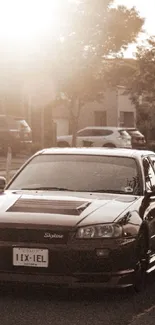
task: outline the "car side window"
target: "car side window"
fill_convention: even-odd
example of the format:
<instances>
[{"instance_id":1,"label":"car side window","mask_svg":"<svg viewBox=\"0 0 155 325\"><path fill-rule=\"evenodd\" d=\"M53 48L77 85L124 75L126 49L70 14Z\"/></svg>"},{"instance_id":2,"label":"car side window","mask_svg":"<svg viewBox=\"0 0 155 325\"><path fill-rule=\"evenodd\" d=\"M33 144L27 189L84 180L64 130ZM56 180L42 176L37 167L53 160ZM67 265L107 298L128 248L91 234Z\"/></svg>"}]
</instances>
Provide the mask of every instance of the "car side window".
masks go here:
<instances>
[{"instance_id":1,"label":"car side window","mask_svg":"<svg viewBox=\"0 0 155 325\"><path fill-rule=\"evenodd\" d=\"M79 131L77 134L78 137L91 136L92 136L92 130L90 129L84 129L86 130Z\"/></svg>"},{"instance_id":2,"label":"car side window","mask_svg":"<svg viewBox=\"0 0 155 325\"><path fill-rule=\"evenodd\" d=\"M92 135L95 136L108 136L112 134L113 132L113 131L105 129L106 130L102 129L95 129L93 130L92 131Z\"/></svg>"},{"instance_id":3,"label":"car side window","mask_svg":"<svg viewBox=\"0 0 155 325\"><path fill-rule=\"evenodd\" d=\"M145 179L146 189L147 191L151 191L153 185L155 185L155 172L152 165L151 164L151 163L147 157L146 156L143 160L143 167Z\"/></svg>"}]
</instances>

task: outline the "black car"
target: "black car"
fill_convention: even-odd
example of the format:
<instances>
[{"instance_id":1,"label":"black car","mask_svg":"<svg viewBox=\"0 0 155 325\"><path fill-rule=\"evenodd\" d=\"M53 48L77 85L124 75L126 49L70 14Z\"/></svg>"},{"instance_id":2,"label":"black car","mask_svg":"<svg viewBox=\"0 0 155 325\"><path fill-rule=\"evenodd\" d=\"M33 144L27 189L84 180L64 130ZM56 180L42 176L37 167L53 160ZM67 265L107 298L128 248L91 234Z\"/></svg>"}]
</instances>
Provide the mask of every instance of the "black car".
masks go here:
<instances>
[{"instance_id":1,"label":"black car","mask_svg":"<svg viewBox=\"0 0 155 325\"><path fill-rule=\"evenodd\" d=\"M20 135L18 127L14 117L7 115L0 115L0 152L4 154L6 154L8 150L9 145L10 146L12 150L12 152L15 156L15 154L20 152Z\"/></svg>"},{"instance_id":2,"label":"black car","mask_svg":"<svg viewBox=\"0 0 155 325\"><path fill-rule=\"evenodd\" d=\"M131 137L132 148L135 149L144 149L142 150L146 149L146 142L145 137L138 129L134 128L126 128L125 131L128 132L128 133Z\"/></svg>"},{"instance_id":3,"label":"black car","mask_svg":"<svg viewBox=\"0 0 155 325\"><path fill-rule=\"evenodd\" d=\"M141 151L128 149L88 148L75 149L71 148L58 148L40 151L31 158L14 177L5 188L5 178L0 177L0 186L1 190L0 199L0 281L6 282L47 283L51 285L74 287L134 287L137 291L142 289L146 279L146 275L155 269L155 154L149 151Z\"/></svg>"},{"instance_id":4,"label":"black car","mask_svg":"<svg viewBox=\"0 0 155 325\"><path fill-rule=\"evenodd\" d=\"M20 138L20 149L23 150L28 150L28 152L31 148L32 144L32 131L30 127L25 119L21 117L14 117L15 121L16 121L18 130L19 130Z\"/></svg>"}]
</instances>

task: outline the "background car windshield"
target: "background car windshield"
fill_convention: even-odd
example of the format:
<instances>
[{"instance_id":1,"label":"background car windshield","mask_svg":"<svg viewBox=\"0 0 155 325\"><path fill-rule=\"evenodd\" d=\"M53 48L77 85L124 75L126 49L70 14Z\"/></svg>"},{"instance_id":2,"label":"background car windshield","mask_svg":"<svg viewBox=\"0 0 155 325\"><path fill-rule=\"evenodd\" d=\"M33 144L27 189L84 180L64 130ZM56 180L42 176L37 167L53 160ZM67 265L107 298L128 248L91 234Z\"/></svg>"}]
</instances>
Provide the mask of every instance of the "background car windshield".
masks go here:
<instances>
[{"instance_id":1,"label":"background car windshield","mask_svg":"<svg viewBox=\"0 0 155 325\"><path fill-rule=\"evenodd\" d=\"M18 126L19 129L30 129L30 128L26 121L21 119L16 118L16 122Z\"/></svg>"},{"instance_id":2,"label":"background car windshield","mask_svg":"<svg viewBox=\"0 0 155 325\"><path fill-rule=\"evenodd\" d=\"M32 161L23 169L9 187L10 190L14 190L26 188L37 188L42 187L65 188L74 191L101 191L121 192L139 195L139 179L136 161L134 159L126 157L83 155L59 155L56 154L52 155L41 155L34 157Z\"/></svg>"},{"instance_id":3,"label":"background car windshield","mask_svg":"<svg viewBox=\"0 0 155 325\"><path fill-rule=\"evenodd\" d=\"M126 131L133 137L144 137L142 134L142 133L135 129L130 129Z\"/></svg>"}]
</instances>

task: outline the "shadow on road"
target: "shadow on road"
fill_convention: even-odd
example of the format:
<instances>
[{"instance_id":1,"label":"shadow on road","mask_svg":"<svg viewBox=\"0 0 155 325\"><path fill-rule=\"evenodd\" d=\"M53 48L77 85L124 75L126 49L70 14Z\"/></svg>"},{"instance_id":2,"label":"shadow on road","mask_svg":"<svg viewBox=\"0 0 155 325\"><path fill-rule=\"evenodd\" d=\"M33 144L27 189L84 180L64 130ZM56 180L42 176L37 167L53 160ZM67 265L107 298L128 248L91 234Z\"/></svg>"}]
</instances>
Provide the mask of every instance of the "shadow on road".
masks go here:
<instances>
[{"instance_id":1,"label":"shadow on road","mask_svg":"<svg viewBox=\"0 0 155 325\"><path fill-rule=\"evenodd\" d=\"M147 287L145 291L139 294L133 294L131 290L88 290L84 289L78 290L65 289L59 288L60 289L40 286L25 286L21 285L15 286L2 286L1 291L2 301L0 301L0 316L1 314L1 309L7 306L7 312L17 318L20 312L22 315L22 320L20 320L20 325L26 324L30 321L29 317L33 315L33 324L55 324L53 325L61 324L76 325L78 324L87 325L91 324L96 325L123 325L132 324L133 320L137 319L137 325L141 325L141 320L138 321L138 315L144 312L155 304L155 274L149 277ZM12 324L12 323L7 320L7 325ZM5 317L2 324L5 325Z\"/></svg>"},{"instance_id":2,"label":"shadow on road","mask_svg":"<svg viewBox=\"0 0 155 325\"><path fill-rule=\"evenodd\" d=\"M149 276L146 288L142 293L136 293L131 289L72 289L64 288L59 287L59 288L55 287L40 285L29 285L17 284L11 285L13 284L7 284L1 285L0 289L4 296L12 296L18 298L30 299L39 300L49 299L55 301L70 301L75 302L88 301L92 302L98 301L103 302L108 300L111 302L117 300L117 302L125 301L127 299L128 301L133 300L138 303L140 301L144 300L145 296L147 298L145 302L147 306L151 301L155 304L155 273Z\"/></svg>"}]
</instances>

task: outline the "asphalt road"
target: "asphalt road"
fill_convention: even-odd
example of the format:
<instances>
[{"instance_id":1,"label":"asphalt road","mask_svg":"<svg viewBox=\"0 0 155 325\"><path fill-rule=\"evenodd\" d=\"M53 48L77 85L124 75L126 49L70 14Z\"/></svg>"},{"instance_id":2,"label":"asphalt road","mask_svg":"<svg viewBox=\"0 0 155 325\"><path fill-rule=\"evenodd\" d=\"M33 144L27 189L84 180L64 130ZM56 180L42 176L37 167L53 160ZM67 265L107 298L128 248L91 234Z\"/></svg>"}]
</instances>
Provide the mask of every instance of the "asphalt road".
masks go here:
<instances>
[{"instance_id":1,"label":"asphalt road","mask_svg":"<svg viewBox=\"0 0 155 325\"><path fill-rule=\"evenodd\" d=\"M144 325L154 325L155 319L155 274L150 281L147 288L143 293L135 295L127 291L96 291L86 290L76 291L64 289L39 288L33 287L25 288L24 286L12 287L5 287L1 288L0 310L0 324L5 325L12 325L16 324L25 325L78 325Z\"/></svg>"}]
</instances>

